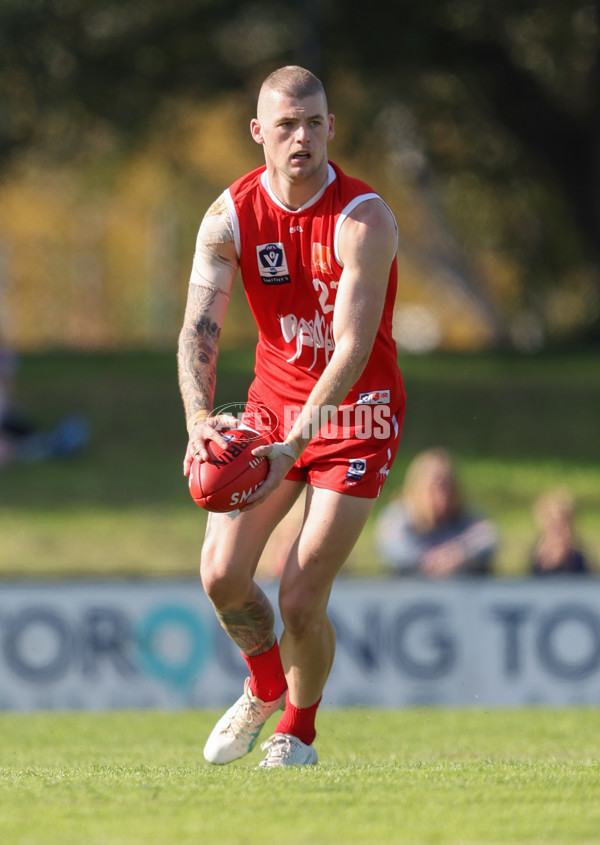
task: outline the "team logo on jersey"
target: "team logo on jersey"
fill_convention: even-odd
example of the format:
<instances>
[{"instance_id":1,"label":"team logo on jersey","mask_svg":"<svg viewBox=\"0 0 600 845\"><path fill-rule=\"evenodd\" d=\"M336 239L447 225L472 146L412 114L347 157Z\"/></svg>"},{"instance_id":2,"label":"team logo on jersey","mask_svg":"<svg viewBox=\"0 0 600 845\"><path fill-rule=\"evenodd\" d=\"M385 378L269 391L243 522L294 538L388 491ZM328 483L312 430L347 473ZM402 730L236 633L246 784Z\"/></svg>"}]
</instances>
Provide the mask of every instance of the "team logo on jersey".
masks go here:
<instances>
[{"instance_id":1,"label":"team logo on jersey","mask_svg":"<svg viewBox=\"0 0 600 845\"><path fill-rule=\"evenodd\" d=\"M346 476L347 482L357 481L361 481L366 472L367 464L366 459L351 459L349 462L349 467Z\"/></svg>"},{"instance_id":2,"label":"team logo on jersey","mask_svg":"<svg viewBox=\"0 0 600 845\"><path fill-rule=\"evenodd\" d=\"M383 390L379 390L367 392L363 392L359 394L359 398L356 404L366 404L370 405L379 404L389 404L390 400L390 389L385 389Z\"/></svg>"},{"instance_id":3,"label":"team logo on jersey","mask_svg":"<svg viewBox=\"0 0 600 845\"><path fill-rule=\"evenodd\" d=\"M325 273L332 274L331 263L331 251L329 247L317 242L313 242L312 247L312 263L315 269Z\"/></svg>"},{"instance_id":4,"label":"team logo on jersey","mask_svg":"<svg viewBox=\"0 0 600 845\"><path fill-rule=\"evenodd\" d=\"M277 285L290 283L291 279L289 273L284 247L282 243L268 243L256 247L259 274L264 284L273 285Z\"/></svg>"}]
</instances>

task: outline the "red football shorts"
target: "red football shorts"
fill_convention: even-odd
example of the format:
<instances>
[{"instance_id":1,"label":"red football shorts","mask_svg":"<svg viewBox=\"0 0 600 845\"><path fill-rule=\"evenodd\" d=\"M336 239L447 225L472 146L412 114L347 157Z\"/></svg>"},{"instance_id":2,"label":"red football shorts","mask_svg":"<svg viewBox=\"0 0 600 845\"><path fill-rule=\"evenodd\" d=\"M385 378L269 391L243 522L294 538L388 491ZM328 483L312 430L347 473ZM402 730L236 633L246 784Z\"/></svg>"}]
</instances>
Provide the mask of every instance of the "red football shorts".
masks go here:
<instances>
[{"instance_id":1,"label":"red football shorts","mask_svg":"<svg viewBox=\"0 0 600 845\"><path fill-rule=\"evenodd\" d=\"M329 422L325 422L286 476L289 480L306 482L315 487L364 498L377 498L380 494L398 449L404 415L404 395L395 411L389 404L378 404L376 395L372 404L357 404L340 407ZM250 386L243 422L267 435L271 442L283 442L301 409L297 406L286 405L256 380Z\"/></svg>"}]
</instances>

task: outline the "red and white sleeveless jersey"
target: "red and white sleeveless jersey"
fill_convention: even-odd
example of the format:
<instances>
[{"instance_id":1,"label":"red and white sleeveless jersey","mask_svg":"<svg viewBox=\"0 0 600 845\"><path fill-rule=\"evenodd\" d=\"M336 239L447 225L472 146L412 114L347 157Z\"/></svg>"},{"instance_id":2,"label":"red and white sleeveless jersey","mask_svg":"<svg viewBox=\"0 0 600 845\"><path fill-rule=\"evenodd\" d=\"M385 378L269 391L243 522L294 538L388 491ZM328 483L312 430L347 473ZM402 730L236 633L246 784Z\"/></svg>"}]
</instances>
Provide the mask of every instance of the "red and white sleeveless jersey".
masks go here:
<instances>
[{"instance_id":1,"label":"red and white sleeveless jersey","mask_svg":"<svg viewBox=\"0 0 600 845\"><path fill-rule=\"evenodd\" d=\"M295 211L288 210L269 189L265 166L250 172L233 183L225 194L230 212L245 291L259 330L255 369L256 378L283 401L302 405L330 359L335 346L332 321L338 287L342 273L338 250L339 230L345 218L359 203L377 196L365 182L347 176L335 165L329 163L327 184L309 203ZM371 355L364 371L343 404L352 404L362 401L389 404L396 408L403 399L402 381L397 364L397 351L392 335L392 316L397 284L397 268L395 258L390 271L384 310Z\"/></svg>"}]
</instances>

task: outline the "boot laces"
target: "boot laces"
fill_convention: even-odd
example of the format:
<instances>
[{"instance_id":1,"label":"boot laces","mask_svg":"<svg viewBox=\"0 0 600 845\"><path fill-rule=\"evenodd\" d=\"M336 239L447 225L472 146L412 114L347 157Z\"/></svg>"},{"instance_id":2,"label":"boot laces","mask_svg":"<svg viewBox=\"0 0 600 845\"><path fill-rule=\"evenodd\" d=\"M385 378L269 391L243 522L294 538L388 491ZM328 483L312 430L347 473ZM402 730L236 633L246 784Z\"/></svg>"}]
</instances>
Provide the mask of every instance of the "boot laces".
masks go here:
<instances>
[{"instance_id":1,"label":"boot laces","mask_svg":"<svg viewBox=\"0 0 600 845\"><path fill-rule=\"evenodd\" d=\"M244 689L245 700L241 703L232 717L227 730L235 735L245 730L248 726L252 725L260 714L260 700L251 695L249 688L249 678L246 678Z\"/></svg>"},{"instance_id":2,"label":"boot laces","mask_svg":"<svg viewBox=\"0 0 600 845\"><path fill-rule=\"evenodd\" d=\"M279 733L275 733L274 735L261 744L261 749L268 751L267 760L284 760L293 750L294 743L291 737L287 735Z\"/></svg>"}]
</instances>

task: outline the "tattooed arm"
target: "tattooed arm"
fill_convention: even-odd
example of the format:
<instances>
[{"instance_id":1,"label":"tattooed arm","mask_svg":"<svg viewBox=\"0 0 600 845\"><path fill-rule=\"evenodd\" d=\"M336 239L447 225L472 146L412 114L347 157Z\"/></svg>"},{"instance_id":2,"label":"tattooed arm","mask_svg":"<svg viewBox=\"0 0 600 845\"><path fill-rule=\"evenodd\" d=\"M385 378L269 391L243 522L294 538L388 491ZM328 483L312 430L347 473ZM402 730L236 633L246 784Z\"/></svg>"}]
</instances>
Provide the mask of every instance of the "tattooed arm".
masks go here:
<instances>
[{"instance_id":1,"label":"tattooed arm","mask_svg":"<svg viewBox=\"0 0 600 845\"><path fill-rule=\"evenodd\" d=\"M179 336L178 353L179 383L190 437L184 461L184 474L188 475L194 454L198 454L205 460L207 456L205 446L207 440L213 440L224 445L224 441L214 426L214 420L208 418L212 408L216 383L216 372L219 337L238 266L238 260L234 245L229 214L223 199L219 198L207 212L199 231L183 325Z\"/></svg>"}]
</instances>

